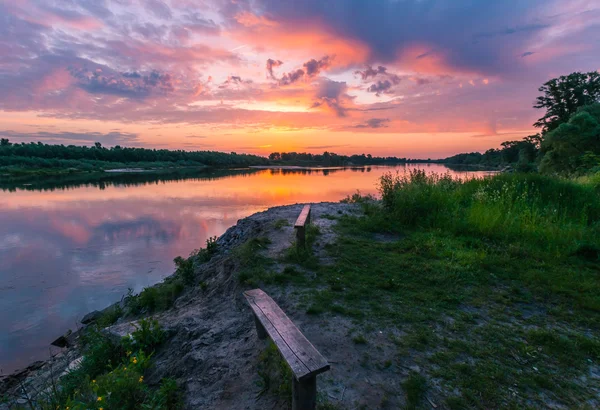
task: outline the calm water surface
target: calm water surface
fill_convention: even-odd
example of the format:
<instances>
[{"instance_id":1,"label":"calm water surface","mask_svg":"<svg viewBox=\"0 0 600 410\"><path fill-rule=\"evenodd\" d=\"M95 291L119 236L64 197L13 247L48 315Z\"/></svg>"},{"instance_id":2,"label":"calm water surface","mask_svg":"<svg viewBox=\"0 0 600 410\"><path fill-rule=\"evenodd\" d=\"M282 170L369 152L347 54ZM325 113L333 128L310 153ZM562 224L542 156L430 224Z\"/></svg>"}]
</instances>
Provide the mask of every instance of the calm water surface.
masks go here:
<instances>
[{"instance_id":1,"label":"calm water surface","mask_svg":"<svg viewBox=\"0 0 600 410\"><path fill-rule=\"evenodd\" d=\"M155 176L149 175L107 176L100 180L33 181L31 185L2 188L0 206L0 369L5 373L48 356L50 342L68 329L76 329L78 320L89 311L103 308L116 301L131 288L137 292L147 286L158 282L173 272L173 257L187 255L194 249L203 246L207 238L220 235L239 219L273 206L303 202L337 201L357 191L375 194L378 176L395 168L403 172L407 167L370 167L369 168L306 172L263 170L206 173L192 177ZM430 164L418 166L430 171L448 172L443 165ZM482 172L451 172L458 175L478 175Z\"/></svg>"}]
</instances>

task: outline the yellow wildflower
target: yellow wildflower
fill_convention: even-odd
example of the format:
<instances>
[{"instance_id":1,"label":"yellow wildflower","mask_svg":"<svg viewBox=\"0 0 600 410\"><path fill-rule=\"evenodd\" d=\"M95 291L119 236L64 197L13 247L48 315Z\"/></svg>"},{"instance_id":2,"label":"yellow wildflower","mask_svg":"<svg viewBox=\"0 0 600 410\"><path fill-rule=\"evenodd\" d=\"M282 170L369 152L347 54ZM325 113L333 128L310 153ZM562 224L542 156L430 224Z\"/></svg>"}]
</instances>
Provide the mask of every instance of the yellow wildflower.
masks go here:
<instances>
[{"instance_id":1,"label":"yellow wildflower","mask_svg":"<svg viewBox=\"0 0 600 410\"><path fill-rule=\"evenodd\" d=\"M124 367L123 370L126 371L127 369L127 367Z\"/></svg>"},{"instance_id":2,"label":"yellow wildflower","mask_svg":"<svg viewBox=\"0 0 600 410\"><path fill-rule=\"evenodd\" d=\"M137 359L135 356L132 360L133 363L136 364L137 364Z\"/></svg>"},{"instance_id":3,"label":"yellow wildflower","mask_svg":"<svg viewBox=\"0 0 600 410\"><path fill-rule=\"evenodd\" d=\"M144 378L142 375L139 379L139 383L142 383Z\"/></svg>"},{"instance_id":4,"label":"yellow wildflower","mask_svg":"<svg viewBox=\"0 0 600 410\"><path fill-rule=\"evenodd\" d=\"M102 397L100 395L97 399L98 402L102 401Z\"/></svg>"},{"instance_id":5,"label":"yellow wildflower","mask_svg":"<svg viewBox=\"0 0 600 410\"><path fill-rule=\"evenodd\" d=\"M92 383L96 383L96 380L92 380Z\"/></svg>"}]
</instances>

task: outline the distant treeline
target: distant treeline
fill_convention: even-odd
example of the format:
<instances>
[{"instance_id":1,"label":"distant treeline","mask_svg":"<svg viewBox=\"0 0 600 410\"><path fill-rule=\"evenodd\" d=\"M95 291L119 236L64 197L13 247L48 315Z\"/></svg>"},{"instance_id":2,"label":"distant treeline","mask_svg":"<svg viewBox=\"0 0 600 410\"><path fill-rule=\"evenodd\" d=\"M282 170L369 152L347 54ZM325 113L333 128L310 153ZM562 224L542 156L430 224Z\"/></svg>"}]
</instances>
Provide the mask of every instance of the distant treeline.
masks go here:
<instances>
[{"instance_id":1,"label":"distant treeline","mask_svg":"<svg viewBox=\"0 0 600 410\"><path fill-rule=\"evenodd\" d=\"M28 171L50 169L75 169L79 171L90 171L119 168L137 167L141 168L190 167L208 166L221 168L240 167L254 165L265 165L269 163L266 158L254 155L208 151L194 151L136 148L130 148L117 146L110 148L102 147L101 143L95 143L93 147L68 145L52 145L39 142L35 143L12 143L7 139L0 139L0 171L6 171L15 173L19 170Z\"/></svg>"},{"instance_id":2,"label":"distant treeline","mask_svg":"<svg viewBox=\"0 0 600 410\"><path fill-rule=\"evenodd\" d=\"M538 89L544 94L537 98L534 107L546 109L545 115L532 125L541 129L540 133L528 136L520 140L503 142L500 149L491 149L482 154L477 152L458 154L440 161L447 164L458 165L504 167L509 166L519 171L536 171L553 174L574 175L600 172L600 74L595 71L586 73L577 72L550 80Z\"/></svg>"},{"instance_id":3,"label":"distant treeline","mask_svg":"<svg viewBox=\"0 0 600 410\"><path fill-rule=\"evenodd\" d=\"M371 165L393 164L397 164L417 162L434 162L431 160L420 160L407 158L389 157L374 157L370 154L340 155L326 151L322 154L318 154L290 152L274 152L269 155L269 159L273 164L286 165L308 165L331 166Z\"/></svg>"}]
</instances>

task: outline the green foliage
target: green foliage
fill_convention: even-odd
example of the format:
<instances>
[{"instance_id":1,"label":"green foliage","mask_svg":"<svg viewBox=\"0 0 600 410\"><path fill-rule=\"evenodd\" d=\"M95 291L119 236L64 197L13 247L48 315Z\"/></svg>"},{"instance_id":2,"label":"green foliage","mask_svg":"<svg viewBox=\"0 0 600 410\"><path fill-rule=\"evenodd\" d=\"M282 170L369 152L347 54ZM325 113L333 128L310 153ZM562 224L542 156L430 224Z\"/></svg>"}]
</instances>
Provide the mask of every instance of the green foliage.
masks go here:
<instances>
[{"instance_id":1,"label":"green foliage","mask_svg":"<svg viewBox=\"0 0 600 410\"><path fill-rule=\"evenodd\" d=\"M274 228L279 230L283 228L283 227L290 226L290 224L288 220L283 218L275 221L273 225L274 227Z\"/></svg>"},{"instance_id":2,"label":"green foliage","mask_svg":"<svg viewBox=\"0 0 600 410\"><path fill-rule=\"evenodd\" d=\"M154 352L157 347L165 340L165 334L157 320L141 319L136 326L136 330L132 332L130 336L124 337L121 344L125 350L132 352L142 352L145 354L149 355Z\"/></svg>"},{"instance_id":3,"label":"green foliage","mask_svg":"<svg viewBox=\"0 0 600 410\"><path fill-rule=\"evenodd\" d=\"M572 248L587 237L597 237L600 226L600 200L597 193L588 186L554 178L528 174L502 174L487 178L464 181L454 180L450 176L428 175L422 171L415 170L407 174L385 175L381 178L380 187L384 208L393 220L408 228L442 228L458 233L468 233L490 238L509 238L518 241L531 241L545 247L559 250L565 246Z\"/></svg>"},{"instance_id":4,"label":"green foliage","mask_svg":"<svg viewBox=\"0 0 600 410\"><path fill-rule=\"evenodd\" d=\"M562 76L549 80L538 89L544 94L537 98L534 107L545 109L546 111L545 115L535 122L534 126L541 128L544 134L557 129L560 125L569 121L570 117L577 112L578 108L584 106L600 102L600 74L596 71L585 73L575 72L566 76Z\"/></svg>"},{"instance_id":5,"label":"green foliage","mask_svg":"<svg viewBox=\"0 0 600 410\"><path fill-rule=\"evenodd\" d=\"M590 365L598 364L598 341L594 338L600 322L600 279L598 271L597 251L600 247L600 193L590 179L568 180L533 174L500 174L483 179L452 181L440 176L421 175L387 176L382 185L382 203L364 209L368 212L359 218L349 215L338 217L338 239L328 250L333 263L319 266L302 299L309 312L326 316L342 315L377 329L401 329L401 334L391 336L398 349L400 363L417 365L424 379L440 381L444 392L435 401L445 408L536 408L545 406L543 397L551 397L567 409L594 397L593 384L586 380ZM426 403L418 399L427 386L411 377L404 388L409 406L423 407ZM510 388L516 393L506 395Z\"/></svg>"},{"instance_id":6,"label":"green foliage","mask_svg":"<svg viewBox=\"0 0 600 410\"><path fill-rule=\"evenodd\" d=\"M138 295L134 295L130 292L126 298L126 305L132 313L137 314L143 311L154 312L169 309L185 288L184 283L177 277L170 277L165 279L162 283L143 289Z\"/></svg>"},{"instance_id":7,"label":"green foliage","mask_svg":"<svg viewBox=\"0 0 600 410\"><path fill-rule=\"evenodd\" d=\"M275 395L285 402L288 406L291 404L292 392L291 379L292 381L292 374L291 370L281 355L272 341L269 341L268 345L259 357L258 372L261 379L261 394L268 392Z\"/></svg>"},{"instance_id":8,"label":"green foliage","mask_svg":"<svg viewBox=\"0 0 600 410\"><path fill-rule=\"evenodd\" d=\"M3 140L0 144L0 169L11 170L23 169L24 172L29 172L33 169L65 169L70 168L80 171L100 171L106 169L125 168L129 167L142 168L186 167L210 166L217 167L230 167L256 165L268 165L267 158L247 154L227 153L211 151L194 151L135 148L131 148L116 146L108 149L103 147L98 143L91 147L68 145L70 146L44 144L40 142L34 143L11 144L8 140Z\"/></svg>"},{"instance_id":9,"label":"green foliage","mask_svg":"<svg viewBox=\"0 0 600 410\"><path fill-rule=\"evenodd\" d=\"M490 149L482 154L478 152L466 153L458 154L444 159L442 162L449 165L462 166L471 166L496 167L509 165L522 172L536 171L536 163L538 159L540 146L542 138L540 134L536 134L525 137L521 140L503 142L500 149Z\"/></svg>"},{"instance_id":10,"label":"green foliage","mask_svg":"<svg viewBox=\"0 0 600 410\"><path fill-rule=\"evenodd\" d=\"M363 165L373 165L390 164L411 162L412 160L406 158L388 157L374 157L369 154L353 155L349 156L332 153L326 151L322 154L301 153L293 152L275 152L270 154L269 159L273 162L280 164L289 164L309 166L311 165L332 166Z\"/></svg>"},{"instance_id":11,"label":"green foliage","mask_svg":"<svg viewBox=\"0 0 600 410\"><path fill-rule=\"evenodd\" d=\"M104 328L112 325L117 322L119 318L123 315L123 310L119 304L117 304L112 307L104 311L100 317L97 322L99 327Z\"/></svg>"},{"instance_id":12,"label":"green foliage","mask_svg":"<svg viewBox=\"0 0 600 410\"><path fill-rule=\"evenodd\" d=\"M252 285L258 285L259 281L266 279L270 276L269 268L274 262L262 254L262 252L270 242L269 238L263 237L258 238L252 238L242 245L235 251L234 255L239 263L238 278L241 283Z\"/></svg>"},{"instance_id":13,"label":"green foliage","mask_svg":"<svg viewBox=\"0 0 600 410\"><path fill-rule=\"evenodd\" d=\"M580 108L568 121L563 123L552 131L547 134L542 144L542 151L544 155L540 165L540 171L548 173L577 174L585 173L596 167L600 167L600 103Z\"/></svg>"},{"instance_id":14,"label":"green foliage","mask_svg":"<svg viewBox=\"0 0 600 410\"><path fill-rule=\"evenodd\" d=\"M45 410L64 409L110 409L135 410L139 409L174 410L182 408L181 395L175 381L171 379L163 379L159 389L152 389L144 381L144 374L151 365L150 358L155 350L164 340L164 333L156 321L142 320L137 330L119 343L96 329L90 329L83 335L84 356L80 367L68 373L50 387L50 393L35 406Z\"/></svg>"},{"instance_id":15,"label":"green foliage","mask_svg":"<svg viewBox=\"0 0 600 410\"><path fill-rule=\"evenodd\" d=\"M402 383L402 387L406 395L407 405L408 409L413 409L417 407L423 399L425 395L427 388L427 382L425 378L421 375L412 371L407 379L407 380Z\"/></svg>"}]
</instances>

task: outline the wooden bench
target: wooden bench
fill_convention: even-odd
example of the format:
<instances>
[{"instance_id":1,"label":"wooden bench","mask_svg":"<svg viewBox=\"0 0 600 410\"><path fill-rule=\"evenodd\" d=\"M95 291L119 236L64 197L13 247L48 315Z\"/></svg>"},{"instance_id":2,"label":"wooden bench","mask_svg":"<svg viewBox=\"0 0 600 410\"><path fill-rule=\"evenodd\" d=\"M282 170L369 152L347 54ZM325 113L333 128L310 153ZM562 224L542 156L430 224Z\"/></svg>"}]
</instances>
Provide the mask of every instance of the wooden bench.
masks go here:
<instances>
[{"instance_id":1,"label":"wooden bench","mask_svg":"<svg viewBox=\"0 0 600 410\"><path fill-rule=\"evenodd\" d=\"M253 289L243 293L253 311L257 332L259 339L265 339L268 335L272 340L293 372L292 410L314 410L316 406L316 375L329 370L330 366L327 361L306 338L281 309L272 298L260 289Z\"/></svg>"},{"instance_id":2,"label":"wooden bench","mask_svg":"<svg viewBox=\"0 0 600 410\"><path fill-rule=\"evenodd\" d=\"M296 230L297 246L298 250L304 249L306 245L306 225L310 224L310 219L311 209L310 205L305 205L303 208L294 225L294 229Z\"/></svg>"}]
</instances>

